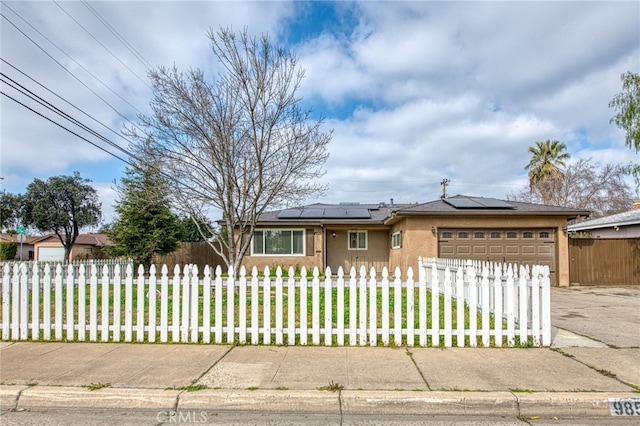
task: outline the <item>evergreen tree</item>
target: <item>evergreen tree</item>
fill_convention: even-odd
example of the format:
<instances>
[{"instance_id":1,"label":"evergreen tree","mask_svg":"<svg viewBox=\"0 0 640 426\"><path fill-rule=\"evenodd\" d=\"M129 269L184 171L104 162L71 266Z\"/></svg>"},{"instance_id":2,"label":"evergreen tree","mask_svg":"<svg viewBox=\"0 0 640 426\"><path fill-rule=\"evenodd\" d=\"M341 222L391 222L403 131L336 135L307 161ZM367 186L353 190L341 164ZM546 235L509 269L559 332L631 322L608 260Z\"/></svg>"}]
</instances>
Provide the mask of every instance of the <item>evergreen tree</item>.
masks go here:
<instances>
[{"instance_id":1,"label":"evergreen tree","mask_svg":"<svg viewBox=\"0 0 640 426\"><path fill-rule=\"evenodd\" d=\"M115 207L117 218L111 225L107 233L113 245L107 249L110 255L132 258L137 264L150 265L154 254L165 255L178 249L181 230L179 219L169 208L169 195L166 183L153 164L145 163L137 167L128 168L118 187L119 198Z\"/></svg>"}]
</instances>

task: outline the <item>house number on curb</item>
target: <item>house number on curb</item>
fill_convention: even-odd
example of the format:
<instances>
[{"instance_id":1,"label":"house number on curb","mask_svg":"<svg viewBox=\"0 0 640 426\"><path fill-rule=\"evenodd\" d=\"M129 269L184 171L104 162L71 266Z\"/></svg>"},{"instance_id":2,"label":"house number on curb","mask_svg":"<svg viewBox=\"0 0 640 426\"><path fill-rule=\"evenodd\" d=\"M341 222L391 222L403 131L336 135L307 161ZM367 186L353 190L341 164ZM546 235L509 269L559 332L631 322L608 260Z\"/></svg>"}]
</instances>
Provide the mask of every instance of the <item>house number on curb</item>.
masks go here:
<instances>
[{"instance_id":1,"label":"house number on curb","mask_svg":"<svg viewBox=\"0 0 640 426\"><path fill-rule=\"evenodd\" d=\"M607 400L609 401L610 411L612 416L640 416L640 399L623 399L611 398Z\"/></svg>"}]
</instances>

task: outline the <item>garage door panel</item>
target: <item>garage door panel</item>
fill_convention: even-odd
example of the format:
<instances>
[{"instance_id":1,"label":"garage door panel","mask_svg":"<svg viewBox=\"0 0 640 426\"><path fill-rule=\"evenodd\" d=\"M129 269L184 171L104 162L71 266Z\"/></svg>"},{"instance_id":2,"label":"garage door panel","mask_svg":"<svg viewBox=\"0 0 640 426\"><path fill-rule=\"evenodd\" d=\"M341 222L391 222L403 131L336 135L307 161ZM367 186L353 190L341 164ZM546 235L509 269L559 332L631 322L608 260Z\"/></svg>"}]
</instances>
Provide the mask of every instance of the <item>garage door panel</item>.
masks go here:
<instances>
[{"instance_id":1,"label":"garage door panel","mask_svg":"<svg viewBox=\"0 0 640 426\"><path fill-rule=\"evenodd\" d=\"M473 254L476 255L480 255L485 256L487 255L488 247L485 245L474 245L473 248Z\"/></svg>"},{"instance_id":2,"label":"garage door panel","mask_svg":"<svg viewBox=\"0 0 640 426\"><path fill-rule=\"evenodd\" d=\"M551 271L555 271L555 231L551 229L476 229L453 229L442 229L440 235L447 239L439 242L439 256L446 258L472 259L486 261L494 261L521 264L534 264L550 266ZM480 237L483 232L484 238ZM552 275L552 280L556 279Z\"/></svg>"},{"instance_id":3,"label":"garage door panel","mask_svg":"<svg viewBox=\"0 0 640 426\"><path fill-rule=\"evenodd\" d=\"M518 255L520 252L520 247L517 245L505 245L505 254L510 255Z\"/></svg>"},{"instance_id":4,"label":"garage door panel","mask_svg":"<svg viewBox=\"0 0 640 426\"><path fill-rule=\"evenodd\" d=\"M39 247L38 250L38 261L63 261L64 259L65 249L62 247Z\"/></svg>"}]
</instances>

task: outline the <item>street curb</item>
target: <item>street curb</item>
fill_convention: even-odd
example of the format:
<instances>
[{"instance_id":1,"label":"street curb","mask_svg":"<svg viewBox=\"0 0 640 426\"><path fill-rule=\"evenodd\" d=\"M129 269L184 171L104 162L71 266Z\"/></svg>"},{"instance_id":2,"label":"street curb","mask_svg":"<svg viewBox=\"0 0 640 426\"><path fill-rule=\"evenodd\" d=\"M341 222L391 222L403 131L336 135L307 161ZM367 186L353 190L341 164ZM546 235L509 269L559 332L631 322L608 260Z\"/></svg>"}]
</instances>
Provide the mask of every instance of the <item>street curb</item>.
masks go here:
<instances>
[{"instance_id":1,"label":"street curb","mask_svg":"<svg viewBox=\"0 0 640 426\"><path fill-rule=\"evenodd\" d=\"M209 389L191 392L170 389L104 388L92 391L78 387L48 386L0 385L0 404L3 409L28 409L37 407L60 408L109 408L175 410L179 411L194 410L284 412L333 413L343 415L375 414L398 415L404 414L447 415L490 415L535 417L607 417L611 416L609 398L629 398L638 399L638 393L562 392L538 392L528 393L465 391L343 391L337 392L310 390L221 390Z\"/></svg>"},{"instance_id":2,"label":"street curb","mask_svg":"<svg viewBox=\"0 0 640 426\"><path fill-rule=\"evenodd\" d=\"M521 416L530 417L536 416L595 417L611 416L611 411L609 403L610 398L622 398L640 399L640 394L631 392L627 393L573 392L535 392L533 393L520 393L516 394L518 399L519 407Z\"/></svg>"}]
</instances>

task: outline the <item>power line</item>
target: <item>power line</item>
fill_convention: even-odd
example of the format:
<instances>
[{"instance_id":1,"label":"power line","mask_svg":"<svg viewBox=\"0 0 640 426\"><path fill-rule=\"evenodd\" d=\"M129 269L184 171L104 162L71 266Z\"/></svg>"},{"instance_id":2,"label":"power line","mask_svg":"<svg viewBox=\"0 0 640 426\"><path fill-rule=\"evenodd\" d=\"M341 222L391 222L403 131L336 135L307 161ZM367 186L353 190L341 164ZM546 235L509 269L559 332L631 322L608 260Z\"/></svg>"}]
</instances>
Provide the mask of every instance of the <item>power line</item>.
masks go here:
<instances>
[{"instance_id":1,"label":"power line","mask_svg":"<svg viewBox=\"0 0 640 426\"><path fill-rule=\"evenodd\" d=\"M0 12L0 16L1 16L6 20L24 36L41 50L51 59L62 68L87 89L93 94L101 100L115 112L119 116L126 121L135 126L135 124L133 123L121 113L107 101L82 81L50 54L46 50L14 24L10 19Z\"/></svg>"},{"instance_id":2,"label":"power line","mask_svg":"<svg viewBox=\"0 0 640 426\"><path fill-rule=\"evenodd\" d=\"M103 141L133 158L136 158L133 154L108 139L79 121L25 87L9 77L0 71L0 76L4 77L1 81L20 93L70 122ZM62 127L68 130L58 123L39 113L37 114ZM99 148L108 153L115 156L115 155L101 147ZM36 111L21 103L24 106L30 109L34 112ZM19 103L18 101L11 97L11 99Z\"/></svg>"},{"instance_id":3,"label":"power line","mask_svg":"<svg viewBox=\"0 0 640 426\"><path fill-rule=\"evenodd\" d=\"M144 84L148 87L151 88L147 82L143 79L134 71L127 65L116 55L110 50L101 42L88 30L57 2L58 1L53 0L54 4L55 4L71 19L102 47L123 66L128 70L135 76Z\"/></svg>"},{"instance_id":4,"label":"power line","mask_svg":"<svg viewBox=\"0 0 640 426\"><path fill-rule=\"evenodd\" d=\"M123 139L127 142L131 144L131 140L124 137L121 133L117 132L104 124L86 112L82 110L75 105L56 93L33 78L9 62L2 58L0 58L0 62L1 61L15 70L39 86L70 106L96 123Z\"/></svg>"},{"instance_id":5,"label":"power line","mask_svg":"<svg viewBox=\"0 0 640 426\"><path fill-rule=\"evenodd\" d=\"M129 102L98 77L85 67L49 38L27 21L18 13L9 7L5 5L6 8L10 10L22 20L26 24L37 33L55 47L67 57L101 84L112 93L138 112L141 113L134 105ZM6 16L2 15L12 25L34 44L46 53L52 59L53 59L44 49L22 31L9 19ZM62 67L66 69L64 66L54 59L55 62Z\"/></svg>"},{"instance_id":6,"label":"power line","mask_svg":"<svg viewBox=\"0 0 640 426\"><path fill-rule=\"evenodd\" d=\"M150 69L153 67L140 52L123 37L98 11L85 0L82 0L82 2L94 15L132 54L146 67Z\"/></svg>"},{"instance_id":7,"label":"power line","mask_svg":"<svg viewBox=\"0 0 640 426\"><path fill-rule=\"evenodd\" d=\"M87 139L75 132L46 116L37 111L16 99L4 92L0 90L0 93L20 105L41 117L61 128L72 134L77 137L89 143L97 148L114 157L133 167L135 166L126 160L116 155L104 148Z\"/></svg>"}]
</instances>

